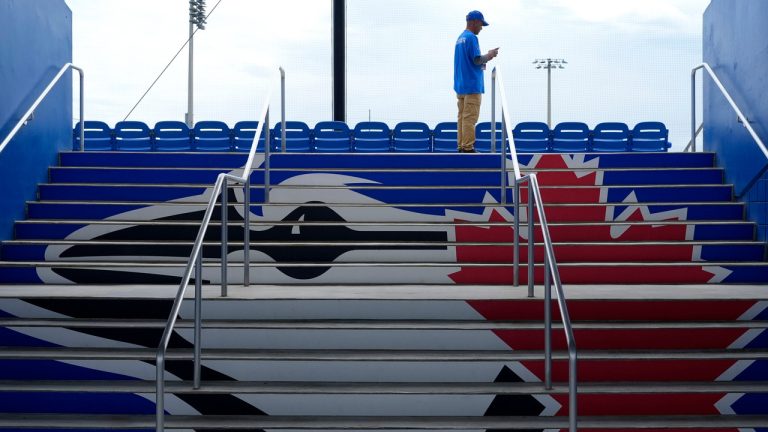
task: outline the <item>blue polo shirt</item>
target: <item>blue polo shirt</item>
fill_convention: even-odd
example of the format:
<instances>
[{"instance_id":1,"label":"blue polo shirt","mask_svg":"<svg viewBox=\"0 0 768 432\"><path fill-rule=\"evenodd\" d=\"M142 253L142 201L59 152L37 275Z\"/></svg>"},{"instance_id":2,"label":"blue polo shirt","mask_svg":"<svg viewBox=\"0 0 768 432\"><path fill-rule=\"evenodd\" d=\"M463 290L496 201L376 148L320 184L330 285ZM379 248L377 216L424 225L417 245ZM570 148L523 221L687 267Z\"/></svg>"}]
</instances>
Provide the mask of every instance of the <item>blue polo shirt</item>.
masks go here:
<instances>
[{"instance_id":1,"label":"blue polo shirt","mask_svg":"<svg viewBox=\"0 0 768 432\"><path fill-rule=\"evenodd\" d=\"M484 93L484 87L483 70L482 65L478 65L474 64L474 58L481 55L477 36L469 30L465 30L459 37L455 45L454 68L454 90L458 95Z\"/></svg>"}]
</instances>

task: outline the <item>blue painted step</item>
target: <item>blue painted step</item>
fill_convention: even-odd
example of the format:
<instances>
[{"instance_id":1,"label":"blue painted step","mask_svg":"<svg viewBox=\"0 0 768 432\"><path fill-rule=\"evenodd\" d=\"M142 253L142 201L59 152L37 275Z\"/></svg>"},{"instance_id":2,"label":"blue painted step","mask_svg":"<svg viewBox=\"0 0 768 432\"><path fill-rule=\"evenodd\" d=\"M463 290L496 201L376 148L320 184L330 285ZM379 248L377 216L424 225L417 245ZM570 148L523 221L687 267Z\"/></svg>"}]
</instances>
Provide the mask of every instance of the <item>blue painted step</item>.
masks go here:
<instances>
[{"instance_id":1,"label":"blue painted step","mask_svg":"<svg viewBox=\"0 0 768 432\"><path fill-rule=\"evenodd\" d=\"M199 197L199 202L207 202L208 194L203 195L209 188L205 186L193 187L171 186L46 184L39 186L39 199L45 201L112 201L161 202L188 197ZM698 187L650 187L636 188L624 187L606 188L606 202L623 202L631 198L637 202L707 202L730 201L732 196L731 186L700 186ZM387 202L437 203L458 202L476 203L482 201L485 194L490 192L498 199L498 189L490 190L485 188L467 189L389 189L383 186L375 188L359 188L349 187L348 191ZM599 195L600 189L595 187L578 189L562 188L542 188L543 200L548 203L563 202L593 202L588 198ZM336 189L316 187L312 189L318 200L335 193ZM263 202L264 187L251 187L251 198L253 202ZM511 190L507 198L512 200Z\"/></svg>"},{"instance_id":2,"label":"blue painted step","mask_svg":"<svg viewBox=\"0 0 768 432\"><path fill-rule=\"evenodd\" d=\"M163 203L151 205L100 203L102 204L80 203L29 202L28 207L28 217L34 219L104 219L110 217L120 220L148 220L173 217L177 220L199 220L206 204L183 204ZM739 221L743 220L744 206L740 203L724 203L710 204L675 204L642 206L651 215L670 215L660 219ZM568 206L548 205L546 209L550 222L567 221L589 221L606 220L606 204L585 204ZM472 205L428 206L408 206L402 205L396 207L405 209L413 215L414 220L429 215L445 218L447 209L470 214L482 215L489 206ZM358 205L327 205L331 207L346 207L349 214L361 215L363 220L382 221L379 215L381 207ZM615 215L621 214L628 206L611 206ZM250 210L257 215L262 214L262 207L253 205ZM288 204L291 208L297 208L297 204ZM507 211L513 213L513 207L507 207ZM397 216L408 217L407 213ZM459 217L452 214L447 217Z\"/></svg>"},{"instance_id":3,"label":"blue painted step","mask_svg":"<svg viewBox=\"0 0 768 432\"><path fill-rule=\"evenodd\" d=\"M691 257L691 245L678 242L671 242L666 244L652 245L636 245L633 253L623 252L620 258L611 256L614 249L619 250L623 247L620 242L610 245L590 245L590 243L581 243L569 246L570 250L566 252L561 244L555 243L555 251L561 263L579 261L613 262L617 261L638 262L648 261L653 262L670 260L666 258L662 259L652 253L648 253L649 249L671 249L681 256ZM105 261L121 261L134 262L139 257L156 257L168 260L186 262L191 251L192 241L180 244L165 244L157 242L121 242L117 244L107 244L95 247L109 251L103 258L98 256L94 258L89 256L88 260ZM700 248L699 259L704 262L741 262L762 260L765 250L764 243L751 243L749 244L706 244L695 246ZM61 258L46 258L46 250L50 246L43 241L32 244L4 243L1 250L0 259L7 261L57 261ZM461 248L466 254L475 253L474 250L497 250L502 253L510 249L509 245L497 247L484 245L475 246L465 245ZM205 246L204 257L209 258L220 258L220 245ZM401 252L395 248L387 253L385 246L376 252L382 256L389 254L395 259ZM76 246L70 250L96 250L91 246ZM297 247L303 251L318 251L318 247L303 247ZM513 259L499 254L494 261L504 261ZM445 246L425 246L424 249L445 249ZM232 242L232 248L242 248L242 243ZM56 248L72 247L71 243ZM258 249L258 244L254 243L251 247ZM345 261L342 257L337 262Z\"/></svg>"},{"instance_id":4,"label":"blue painted step","mask_svg":"<svg viewBox=\"0 0 768 432\"><path fill-rule=\"evenodd\" d=\"M684 262L659 264L647 263L590 263L589 267L580 263L564 263L559 265L563 283L570 284L635 284L652 283L656 284L691 283L691 276L700 283L764 284L768 277L768 264L763 262L727 263L698 263ZM133 267L128 263L124 266L117 267L109 263L92 263L83 264L36 262L0 262L0 278L4 283L33 284L43 283L41 277L51 269L56 273L62 273L83 283L108 284L120 283L127 284L137 283L146 284L177 284L186 264L183 262L153 265L149 267ZM414 272L412 267L382 267L376 265L369 267L356 267L355 272L344 272L350 276L343 283L352 284L370 283L371 278L390 278L394 284L446 284L444 275L436 279L425 272ZM509 285L512 280L511 266L505 264L504 267L472 267L487 279L479 283ZM294 283L299 284L328 283L332 279L311 280L291 279L272 272L262 273L253 268L251 272L251 283ZM218 262L204 263L204 276L213 284L219 283L220 269ZM242 274L242 264L230 263L230 283L241 284ZM541 283L543 278L543 266L536 265L536 283ZM57 283L75 283L63 280L61 276L56 276ZM456 283L475 284L479 282L466 280ZM521 284L525 284L525 271L521 275Z\"/></svg>"},{"instance_id":5,"label":"blue painted step","mask_svg":"<svg viewBox=\"0 0 768 432\"><path fill-rule=\"evenodd\" d=\"M220 173L225 171L214 169L150 169L132 168L120 169L98 168L65 168L58 167L50 169L50 183L170 184L213 184ZM494 171L466 173L446 171L440 172L420 171L398 172L328 171L321 174L292 170L271 172L271 184L279 184L288 179L301 175L307 175L307 180L330 174L340 176L335 180L340 184L348 184L376 182L392 186L403 185L495 185L500 183L500 174ZM723 184L723 173L721 169L711 168L698 169L666 170L619 170L602 172L602 185L666 185ZM579 178L568 171L541 171L539 178L542 185L561 185L578 184ZM263 184L264 175L263 171L257 170L252 173L251 180L253 185ZM241 175L236 169L234 174Z\"/></svg>"},{"instance_id":6,"label":"blue painted step","mask_svg":"<svg viewBox=\"0 0 768 432\"><path fill-rule=\"evenodd\" d=\"M53 240L66 238L84 240L92 238L89 234L81 232L76 234L77 231L91 225L78 221L43 221L30 220L26 221L18 221L15 226L15 238L19 240ZM684 225L686 231L693 234L690 240L699 241L709 240L734 241L755 240L755 223L734 222L704 223L695 221ZM168 239L185 239L189 237L180 233L196 233L198 225L190 225L169 221L159 222L150 230L145 227L143 232L151 231L153 239L156 233L161 233ZM128 222L100 222L98 226L102 226L105 232L129 228L139 225ZM674 222L665 223L660 222L653 227L675 226L680 223ZM582 231L592 225L574 225L570 229ZM671 240L678 238L671 235L667 238L660 238ZM207 238L213 240L218 238L210 234ZM136 240L147 240L151 238L136 238ZM397 226L396 222L389 226ZM593 225L603 225L598 222ZM553 238L556 242L561 239Z\"/></svg>"},{"instance_id":7,"label":"blue painted step","mask_svg":"<svg viewBox=\"0 0 768 432\"><path fill-rule=\"evenodd\" d=\"M499 167L499 155L483 154L468 155L452 154L326 154L317 153L309 155L273 153L271 159L272 167L277 168L291 167L296 168L330 169L337 168L415 168L440 167L471 168L491 168L495 169ZM61 166L97 167L101 166L134 167L138 166L155 167L241 168L245 163L248 155L237 153L169 153L65 152L60 155ZM659 168L710 167L714 166L714 153L658 153L636 154L625 153L589 154L574 155L552 154L539 155L521 154L517 157L521 164L528 165L536 158L540 165L567 158L586 164L594 165L597 160L597 168L626 168L655 167Z\"/></svg>"}]
</instances>

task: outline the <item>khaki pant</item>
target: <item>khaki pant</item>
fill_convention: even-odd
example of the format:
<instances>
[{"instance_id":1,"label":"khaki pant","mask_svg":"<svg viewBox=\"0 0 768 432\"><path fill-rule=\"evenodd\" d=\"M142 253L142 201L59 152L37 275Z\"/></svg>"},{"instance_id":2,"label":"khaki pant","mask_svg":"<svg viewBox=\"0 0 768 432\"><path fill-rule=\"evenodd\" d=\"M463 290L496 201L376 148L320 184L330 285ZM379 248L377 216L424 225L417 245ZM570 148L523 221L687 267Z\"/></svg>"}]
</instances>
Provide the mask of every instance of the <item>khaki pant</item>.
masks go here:
<instances>
[{"instance_id":1,"label":"khaki pant","mask_svg":"<svg viewBox=\"0 0 768 432\"><path fill-rule=\"evenodd\" d=\"M482 96L481 94L469 94L465 95L457 95L458 99L458 117L457 126L458 150L473 151L475 144L475 127L478 120Z\"/></svg>"}]
</instances>

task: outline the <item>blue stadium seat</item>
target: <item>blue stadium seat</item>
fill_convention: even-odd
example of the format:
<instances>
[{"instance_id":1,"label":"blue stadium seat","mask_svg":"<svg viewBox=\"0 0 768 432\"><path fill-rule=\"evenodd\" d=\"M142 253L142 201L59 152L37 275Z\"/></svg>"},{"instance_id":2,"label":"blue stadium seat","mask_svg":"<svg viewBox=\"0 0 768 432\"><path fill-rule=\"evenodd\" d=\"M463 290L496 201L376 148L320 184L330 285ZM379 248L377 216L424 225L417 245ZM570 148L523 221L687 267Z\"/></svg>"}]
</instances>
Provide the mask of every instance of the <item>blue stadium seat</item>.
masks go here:
<instances>
[{"instance_id":1,"label":"blue stadium seat","mask_svg":"<svg viewBox=\"0 0 768 432\"><path fill-rule=\"evenodd\" d=\"M546 123L540 122L522 122L517 124L513 131L513 136L516 152L547 152L551 150L550 139L551 131Z\"/></svg>"},{"instance_id":2,"label":"blue stadium seat","mask_svg":"<svg viewBox=\"0 0 768 432\"><path fill-rule=\"evenodd\" d=\"M475 150L479 152L487 153L491 152L492 122L481 122L476 125L475 132L476 137ZM496 152L502 152L502 122L496 122Z\"/></svg>"},{"instance_id":3,"label":"blue stadium seat","mask_svg":"<svg viewBox=\"0 0 768 432\"><path fill-rule=\"evenodd\" d=\"M259 123L258 121L238 121L233 128L233 146L235 151L244 152L250 152ZM266 128L262 130L262 135L259 140L257 146L257 151L263 152L264 148L266 133Z\"/></svg>"},{"instance_id":4,"label":"blue stadium seat","mask_svg":"<svg viewBox=\"0 0 768 432\"><path fill-rule=\"evenodd\" d=\"M193 132L194 149L198 151L223 152L227 152L231 150L231 138L230 130L226 123L219 121L198 121L195 125Z\"/></svg>"},{"instance_id":5,"label":"blue stadium seat","mask_svg":"<svg viewBox=\"0 0 768 432\"><path fill-rule=\"evenodd\" d=\"M136 121L122 121L117 123L114 130L115 136L115 148L119 151L152 151L150 128L144 122Z\"/></svg>"},{"instance_id":6,"label":"blue stadium seat","mask_svg":"<svg viewBox=\"0 0 768 432\"><path fill-rule=\"evenodd\" d=\"M155 124L154 133L155 149L158 151L192 151L191 143L190 130L184 122L178 121L160 121Z\"/></svg>"},{"instance_id":7,"label":"blue stadium seat","mask_svg":"<svg viewBox=\"0 0 768 432\"><path fill-rule=\"evenodd\" d=\"M353 134L353 150L356 152L386 152L390 151L390 143L391 135L389 127L384 122L361 122L356 125Z\"/></svg>"},{"instance_id":8,"label":"blue stadium seat","mask_svg":"<svg viewBox=\"0 0 768 432\"><path fill-rule=\"evenodd\" d=\"M579 122L564 122L557 125L554 130L552 140L552 150L555 152L584 152L589 151L589 144L590 132L589 128L586 124Z\"/></svg>"},{"instance_id":9,"label":"blue stadium seat","mask_svg":"<svg viewBox=\"0 0 768 432\"><path fill-rule=\"evenodd\" d=\"M433 134L433 152L457 152L458 146L457 139L457 122L441 122L436 125Z\"/></svg>"},{"instance_id":10,"label":"blue stadium seat","mask_svg":"<svg viewBox=\"0 0 768 432\"><path fill-rule=\"evenodd\" d=\"M310 129L306 123L298 121L286 121L285 129L286 135L286 152L311 152L311 142ZM282 151L282 139L281 135L282 127L282 123L278 122L274 127L272 140L273 142L273 149L278 152Z\"/></svg>"},{"instance_id":11,"label":"blue stadium seat","mask_svg":"<svg viewBox=\"0 0 768 432\"><path fill-rule=\"evenodd\" d=\"M605 122L597 125L593 131L592 140L592 150L596 152L620 152L629 151L630 139L630 134L628 126L624 123L614 122Z\"/></svg>"},{"instance_id":12,"label":"blue stadium seat","mask_svg":"<svg viewBox=\"0 0 768 432\"><path fill-rule=\"evenodd\" d=\"M326 121L317 123L314 129L314 149L318 152L349 152L351 149L351 132L347 124L343 122L333 121Z\"/></svg>"},{"instance_id":13,"label":"blue stadium seat","mask_svg":"<svg viewBox=\"0 0 768 432\"><path fill-rule=\"evenodd\" d=\"M106 123L99 121L84 121L84 136L85 146L84 150L89 151L109 151L113 150L113 142L112 131ZM80 123L78 122L73 130L74 136L74 149L80 149Z\"/></svg>"},{"instance_id":14,"label":"blue stadium seat","mask_svg":"<svg viewBox=\"0 0 768 432\"><path fill-rule=\"evenodd\" d=\"M668 130L664 124L660 122L641 122L636 125L632 132L631 139L631 147L632 151L643 152L665 152L672 146L668 141Z\"/></svg>"},{"instance_id":15,"label":"blue stadium seat","mask_svg":"<svg viewBox=\"0 0 768 432\"><path fill-rule=\"evenodd\" d=\"M431 130L427 124L420 122L401 122L396 125L393 134L393 150L397 152L431 152Z\"/></svg>"}]
</instances>

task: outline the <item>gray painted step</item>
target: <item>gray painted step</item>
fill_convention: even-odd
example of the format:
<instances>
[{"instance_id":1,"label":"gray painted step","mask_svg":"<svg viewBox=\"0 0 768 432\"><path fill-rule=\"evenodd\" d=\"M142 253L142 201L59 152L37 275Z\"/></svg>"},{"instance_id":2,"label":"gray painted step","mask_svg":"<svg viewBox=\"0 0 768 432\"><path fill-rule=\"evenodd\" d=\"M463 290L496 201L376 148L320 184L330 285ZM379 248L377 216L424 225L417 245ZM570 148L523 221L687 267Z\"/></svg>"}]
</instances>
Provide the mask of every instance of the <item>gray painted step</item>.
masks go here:
<instances>
[{"instance_id":1,"label":"gray painted step","mask_svg":"<svg viewBox=\"0 0 768 432\"><path fill-rule=\"evenodd\" d=\"M445 362L524 361L543 359L543 353L539 351L503 350L430 350L426 351L410 350L262 350L247 349L205 349L202 353L202 360L244 360L257 361L261 360L278 361L340 361ZM579 352L579 360L712 360L763 360L768 359L768 350L722 350L648 350L613 351L583 350ZM47 359L70 360L155 360L157 349L139 348L50 348L5 347L0 353L0 359ZM166 358L170 360L192 360L192 350L169 349ZM563 360L568 358L567 352L553 351L553 360Z\"/></svg>"},{"instance_id":2,"label":"gray painted step","mask_svg":"<svg viewBox=\"0 0 768 432\"><path fill-rule=\"evenodd\" d=\"M385 221L304 221L300 222L286 221L251 221L250 226L295 226L299 223L303 226L404 226L412 227L433 226L453 226L457 225L480 226L512 226L514 222L463 221L459 220L451 221ZM30 219L17 221L17 224L34 225L50 224L71 225L113 225L120 226L135 225L174 226L183 225L200 227L200 220L149 221L143 220L80 220L58 219ZM689 221L671 220L664 221L586 222L548 222L549 227L563 226L674 226L701 225L757 225L753 222L746 221L694 220ZM229 226L243 226L243 221L229 221ZM221 222L212 220L209 226L219 226ZM535 222L535 226L540 226L539 222Z\"/></svg>"},{"instance_id":3,"label":"gray painted step","mask_svg":"<svg viewBox=\"0 0 768 432\"><path fill-rule=\"evenodd\" d=\"M513 263L487 262L468 262L464 263L436 262L314 262L310 263L292 262L252 262L250 267L345 267L368 268L399 268L460 267L464 268L475 267L512 267ZM127 262L89 261L0 261L0 267L93 268L175 268L182 269L186 266L186 262ZM693 262L686 261L676 262L652 262L558 262L558 267L678 267L682 266L689 267L711 267L768 266L766 262L725 262L721 261ZM203 267L220 269L220 261L204 261ZM243 263L230 260L229 265L230 270L244 267ZM535 263L536 267L541 267L544 263ZM521 266L521 274L526 270ZM419 284L414 282L408 285Z\"/></svg>"},{"instance_id":4,"label":"gray painted step","mask_svg":"<svg viewBox=\"0 0 768 432\"><path fill-rule=\"evenodd\" d=\"M297 429L320 430L365 429L372 430L399 429L440 430L520 429L562 429L568 427L568 417L431 417L427 416L413 417L320 417L244 416L232 415L228 416L166 416L165 425L167 429ZM768 427L768 416L722 416L585 417L579 418L579 428L611 429L680 428L757 428ZM150 415L49 415L7 414L0 417L0 428L39 428L72 429L77 428L152 429L155 425L155 417Z\"/></svg>"},{"instance_id":5,"label":"gray painted step","mask_svg":"<svg viewBox=\"0 0 768 432\"><path fill-rule=\"evenodd\" d=\"M539 321L486 321L410 320L392 320L382 319L360 320L238 320L204 319L203 329L331 329L354 330L520 330L541 329L543 324ZM574 321L573 329L596 330L672 329L768 329L768 321L672 322L615 322L584 322ZM83 319L40 319L18 318L0 318L0 327L25 327L108 328L164 328L167 320ZM192 320L178 320L174 328L192 328L194 324ZM553 329L562 328L562 323L553 322Z\"/></svg>"},{"instance_id":6,"label":"gray painted step","mask_svg":"<svg viewBox=\"0 0 768 432\"><path fill-rule=\"evenodd\" d=\"M195 389L190 381L166 381L165 386L167 393L180 394L348 394L400 394L404 395L415 394L512 395L547 394L568 394L568 383L554 383L553 388L548 390L540 383L517 382L513 383L431 382L422 383L408 382L296 382L202 381L200 388ZM694 382L660 383L649 382L637 383L626 382L606 383L579 383L578 394L630 394L679 393L683 394L704 393L768 393L768 382ZM156 388L155 381L68 381L64 380L46 381L7 381L0 381L0 392L85 392L108 393L154 393Z\"/></svg>"}]
</instances>

